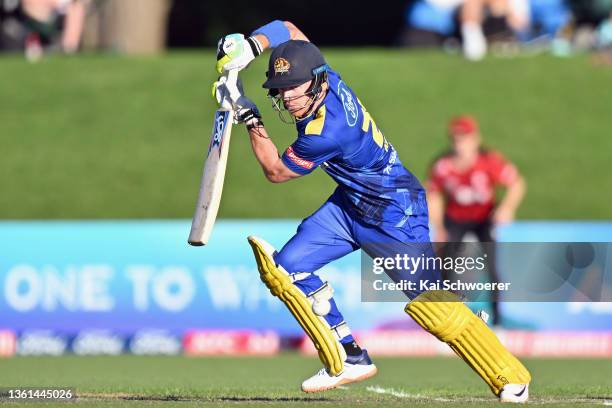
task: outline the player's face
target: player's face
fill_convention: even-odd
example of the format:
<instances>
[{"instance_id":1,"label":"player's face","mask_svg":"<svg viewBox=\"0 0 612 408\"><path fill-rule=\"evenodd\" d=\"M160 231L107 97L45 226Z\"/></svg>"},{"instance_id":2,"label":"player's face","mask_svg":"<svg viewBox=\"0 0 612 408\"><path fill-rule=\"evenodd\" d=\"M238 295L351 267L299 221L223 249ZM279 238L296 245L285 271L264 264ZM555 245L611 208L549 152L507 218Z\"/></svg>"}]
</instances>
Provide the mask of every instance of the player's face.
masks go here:
<instances>
[{"instance_id":1,"label":"player's face","mask_svg":"<svg viewBox=\"0 0 612 408\"><path fill-rule=\"evenodd\" d=\"M467 133L469 134L455 135L452 138L453 149L457 155L462 156L471 156L477 153L480 147L480 136L476 133Z\"/></svg>"},{"instance_id":2,"label":"player's face","mask_svg":"<svg viewBox=\"0 0 612 408\"><path fill-rule=\"evenodd\" d=\"M287 88L281 88L279 92L283 102L284 106L293 116L298 118L303 116L309 109L312 101L312 96L306 94L311 85L312 81L293 87Z\"/></svg>"}]
</instances>

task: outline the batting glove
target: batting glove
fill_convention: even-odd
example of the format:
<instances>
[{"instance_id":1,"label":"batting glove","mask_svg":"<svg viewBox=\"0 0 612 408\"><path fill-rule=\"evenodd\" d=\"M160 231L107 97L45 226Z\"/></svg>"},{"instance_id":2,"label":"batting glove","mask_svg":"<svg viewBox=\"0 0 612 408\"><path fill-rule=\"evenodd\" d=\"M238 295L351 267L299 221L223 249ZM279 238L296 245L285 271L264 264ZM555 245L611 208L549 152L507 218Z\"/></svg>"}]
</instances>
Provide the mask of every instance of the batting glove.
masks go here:
<instances>
[{"instance_id":1,"label":"batting glove","mask_svg":"<svg viewBox=\"0 0 612 408\"><path fill-rule=\"evenodd\" d=\"M255 103L245 96L244 93L241 80L239 78L233 89L232 85L227 83L227 78L223 75L219 80L213 83L212 93L218 104L225 109L232 109L235 111L234 124L245 123L248 128L254 125L259 126L263 125L259 111Z\"/></svg>"},{"instance_id":2,"label":"batting glove","mask_svg":"<svg viewBox=\"0 0 612 408\"><path fill-rule=\"evenodd\" d=\"M248 66L262 51L262 47L258 40L253 37L245 38L243 34L229 34L218 41L216 70L220 73L234 69L241 70Z\"/></svg>"},{"instance_id":3,"label":"batting glove","mask_svg":"<svg viewBox=\"0 0 612 408\"><path fill-rule=\"evenodd\" d=\"M263 126L263 123L261 119L261 115L255 103L252 101L242 93L242 87L239 81L238 86L240 92L240 96L233 103L235 114L234 122L238 124L242 123L246 124L247 129L259 126Z\"/></svg>"},{"instance_id":4,"label":"batting glove","mask_svg":"<svg viewBox=\"0 0 612 408\"><path fill-rule=\"evenodd\" d=\"M236 123L244 123L248 130L254 128L263 126L263 122L260 114L256 106L251 107L253 108L244 108L236 111L234 121Z\"/></svg>"}]
</instances>

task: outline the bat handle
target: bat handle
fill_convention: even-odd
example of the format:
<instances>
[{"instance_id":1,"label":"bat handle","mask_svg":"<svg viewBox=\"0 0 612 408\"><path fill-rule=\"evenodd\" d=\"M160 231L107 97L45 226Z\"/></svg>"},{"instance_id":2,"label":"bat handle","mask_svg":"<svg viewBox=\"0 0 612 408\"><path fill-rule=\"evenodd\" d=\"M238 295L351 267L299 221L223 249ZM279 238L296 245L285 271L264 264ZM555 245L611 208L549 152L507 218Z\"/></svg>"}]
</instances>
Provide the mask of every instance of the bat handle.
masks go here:
<instances>
[{"instance_id":1,"label":"bat handle","mask_svg":"<svg viewBox=\"0 0 612 408\"><path fill-rule=\"evenodd\" d=\"M225 82L225 91L223 95L221 106L233 106L232 99L232 93L236 93L235 97L237 99L239 91L237 86L238 76L239 70L235 69L231 70L225 72L226 81Z\"/></svg>"},{"instance_id":2,"label":"bat handle","mask_svg":"<svg viewBox=\"0 0 612 408\"><path fill-rule=\"evenodd\" d=\"M239 70L235 69L227 71L227 82L225 82L231 85L229 86L233 86L237 83L238 75Z\"/></svg>"}]
</instances>

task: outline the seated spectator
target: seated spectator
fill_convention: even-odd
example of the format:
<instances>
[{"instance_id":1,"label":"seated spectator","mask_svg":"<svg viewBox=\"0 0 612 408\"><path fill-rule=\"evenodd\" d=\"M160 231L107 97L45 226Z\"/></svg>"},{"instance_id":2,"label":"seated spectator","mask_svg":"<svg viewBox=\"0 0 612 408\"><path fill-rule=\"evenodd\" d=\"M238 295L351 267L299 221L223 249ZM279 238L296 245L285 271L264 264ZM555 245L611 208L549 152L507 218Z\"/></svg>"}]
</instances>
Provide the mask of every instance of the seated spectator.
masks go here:
<instances>
[{"instance_id":1,"label":"seated spectator","mask_svg":"<svg viewBox=\"0 0 612 408\"><path fill-rule=\"evenodd\" d=\"M600 49L612 49L612 11L607 20L604 20L599 26L597 32L597 42L596 46Z\"/></svg>"},{"instance_id":2,"label":"seated spectator","mask_svg":"<svg viewBox=\"0 0 612 408\"><path fill-rule=\"evenodd\" d=\"M498 39L507 40L514 37L514 33L526 31L529 23L529 8L527 0L465 0L460 15L461 31L464 55L471 60L481 60L486 54L488 42Z\"/></svg>"},{"instance_id":3,"label":"seated spectator","mask_svg":"<svg viewBox=\"0 0 612 408\"><path fill-rule=\"evenodd\" d=\"M409 47L438 47L442 45L446 39L454 35L456 28L455 17L459 6L463 0L419 0L409 5L405 14L406 28L400 40L401 45Z\"/></svg>"},{"instance_id":4,"label":"seated spectator","mask_svg":"<svg viewBox=\"0 0 612 408\"><path fill-rule=\"evenodd\" d=\"M526 33L530 38L537 36L544 36L551 39L555 37L571 20L571 14L569 8L564 0L530 0L530 19L528 29Z\"/></svg>"},{"instance_id":5,"label":"seated spectator","mask_svg":"<svg viewBox=\"0 0 612 408\"><path fill-rule=\"evenodd\" d=\"M3 22L0 34L0 48L14 51L23 50L27 53L37 49L41 52L43 48L58 48L67 53L72 53L78 50L82 32L85 15L85 0L22 0L10 17L6 18Z\"/></svg>"}]
</instances>

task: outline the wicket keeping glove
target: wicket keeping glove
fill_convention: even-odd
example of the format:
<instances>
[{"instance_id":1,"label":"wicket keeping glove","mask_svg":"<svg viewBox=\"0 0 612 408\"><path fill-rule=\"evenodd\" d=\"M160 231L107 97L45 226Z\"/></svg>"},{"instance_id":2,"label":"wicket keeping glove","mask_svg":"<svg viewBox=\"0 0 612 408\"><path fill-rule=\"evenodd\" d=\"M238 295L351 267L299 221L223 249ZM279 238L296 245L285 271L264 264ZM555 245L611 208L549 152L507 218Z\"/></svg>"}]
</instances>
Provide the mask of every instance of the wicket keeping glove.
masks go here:
<instances>
[{"instance_id":1,"label":"wicket keeping glove","mask_svg":"<svg viewBox=\"0 0 612 408\"><path fill-rule=\"evenodd\" d=\"M263 48L257 39L253 37L245 38L243 34L229 34L218 41L216 70L220 73L234 69L241 70L248 66L255 58L262 53Z\"/></svg>"}]
</instances>

